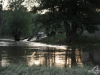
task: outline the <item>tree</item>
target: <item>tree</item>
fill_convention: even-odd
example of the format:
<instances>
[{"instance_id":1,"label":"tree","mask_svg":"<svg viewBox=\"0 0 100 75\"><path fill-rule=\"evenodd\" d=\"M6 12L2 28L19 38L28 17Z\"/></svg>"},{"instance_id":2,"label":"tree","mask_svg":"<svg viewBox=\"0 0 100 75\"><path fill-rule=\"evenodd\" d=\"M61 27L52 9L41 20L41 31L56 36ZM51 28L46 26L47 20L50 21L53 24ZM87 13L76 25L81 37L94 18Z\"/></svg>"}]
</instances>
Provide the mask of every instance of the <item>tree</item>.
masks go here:
<instances>
[{"instance_id":1,"label":"tree","mask_svg":"<svg viewBox=\"0 0 100 75\"><path fill-rule=\"evenodd\" d=\"M97 29L95 28L97 24L100 24L99 20L100 18L99 12L96 11L96 9L100 7L98 3L98 5L95 4L96 3L98 2L96 0L94 4L94 0L93 2L93 0L37 0L40 5L37 9L40 11L40 10L44 10L45 9L49 11L43 15L46 16L44 15L48 15L45 19L45 21L47 21L44 23L49 23L50 25L54 25L54 23L59 22L63 22L66 30L66 36L69 42L70 42L74 41L75 37L76 39L78 35L77 30L80 28L88 30L89 32L93 32ZM44 21L43 22L44 19L42 19L43 23ZM91 28L92 26L92 30Z\"/></svg>"},{"instance_id":2,"label":"tree","mask_svg":"<svg viewBox=\"0 0 100 75\"><path fill-rule=\"evenodd\" d=\"M5 22L5 23L3 27L3 31L5 31L10 34L14 37L15 41L19 41L21 37L21 36L25 35L23 36L28 35L32 34L31 33L31 26L32 20L31 22L32 18L31 20L31 14L28 12L26 10L21 4L19 0L18 2L13 2L15 3L11 4L11 8L10 6L11 9L7 11L4 12L4 14L5 20L4 18Z\"/></svg>"},{"instance_id":3,"label":"tree","mask_svg":"<svg viewBox=\"0 0 100 75\"><path fill-rule=\"evenodd\" d=\"M0 3L0 35L1 33L1 29L3 20L2 13L2 5Z\"/></svg>"},{"instance_id":4,"label":"tree","mask_svg":"<svg viewBox=\"0 0 100 75\"><path fill-rule=\"evenodd\" d=\"M35 27L39 29L43 28L48 36L49 36L50 32L55 31L55 32L64 31L64 26L63 22L62 22L58 20L51 16L54 14L48 13L44 14L38 14L34 15L32 21L34 22L32 23L36 23L33 25L37 25Z\"/></svg>"}]
</instances>

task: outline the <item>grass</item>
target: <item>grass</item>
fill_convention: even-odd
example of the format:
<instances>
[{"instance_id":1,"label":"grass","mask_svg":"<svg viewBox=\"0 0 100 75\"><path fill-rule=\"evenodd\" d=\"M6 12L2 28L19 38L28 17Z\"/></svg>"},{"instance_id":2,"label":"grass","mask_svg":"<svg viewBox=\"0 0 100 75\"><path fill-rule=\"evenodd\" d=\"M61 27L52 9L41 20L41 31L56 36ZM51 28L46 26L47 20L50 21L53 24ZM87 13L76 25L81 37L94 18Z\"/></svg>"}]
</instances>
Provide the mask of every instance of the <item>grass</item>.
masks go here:
<instances>
[{"instance_id":1,"label":"grass","mask_svg":"<svg viewBox=\"0 0 100 75\"><path fill-rule=\"evenodd\" d=\"M81 35L78 39L77 41L76 39L77 43L81 44L79 43L84 44L93 44L100 43L100 38L98 37L92 37Z\"/></svg>"},{"instance_id":2,"label":"grass","mask_svg":"<svg viewBox=\"0 0 100 75\"><path fill-rule=\"evenodd\" d=\"M75 40L71 43L72 46L78 46L85 45L83 46L87 45L85 46L90 45L100 45L100 38L96 37L91 37L82 35L80 36ZM70 43L67 42L66 35L64 34L59 34L49 37L46 38L42 40L39 41L41 42L51 44L65 45L68 45Z\"/></svg>"},{"instance_id":3,"label":"grass","mask_svg":"<svg viewBox=\"0 0 100 75\"><path fill-rule=\"evenodd\" d=\"M58 35L50 36L42 40L39 41L42 42L50 44L66 44L65 39L66 39L65 35L66 36L65 34L56 34Z\"/></svg>"},{"instance_id":4,"label":"grass","mask_svg":"<svg viewBox=\"0 0 100 75\"><path fill-rule=\"evenodd\" d=\"M0 35L0 38L3 39L12 39L13 37L9 35Z\"/></svg>"},{"instance_id":5,"label":"grass","mask_svg":"<svg viewBox=\"0 0 100 75\"><path fill-rule=\"evenodd\" d=\"M37 66L31 66L31 67L24 64L25 65L21 64L16 64L18 65L14 64L12 64L6 67L1 67L0 65L0 75L96 75L92 73L89 73L88 70L90 70L94 67L92 66L88 66L86 65L82 67L78 66L75 66L71 68L67 68L69 67L65 68L51 67Z\"/></svg>"}]
</instances>

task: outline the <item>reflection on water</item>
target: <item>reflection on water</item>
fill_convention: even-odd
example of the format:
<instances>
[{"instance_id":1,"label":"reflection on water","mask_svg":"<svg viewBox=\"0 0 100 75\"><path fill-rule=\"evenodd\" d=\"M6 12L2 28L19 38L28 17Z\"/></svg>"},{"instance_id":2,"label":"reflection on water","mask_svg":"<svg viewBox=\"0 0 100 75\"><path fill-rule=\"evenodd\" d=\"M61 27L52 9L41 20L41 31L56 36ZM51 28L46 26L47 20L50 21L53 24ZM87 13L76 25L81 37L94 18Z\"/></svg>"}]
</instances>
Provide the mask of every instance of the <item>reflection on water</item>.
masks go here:
<instances>
[{"instance_id":1,"label":"reflection on water","mask_svg":"<svg viewBox=\"0 0 100 75\"><path fill-rule=\"evenodd\" d=\"M35 65L51 66L66 67L71 67L73 63L74 64L81 65L82 67L83 63L87 62L91 62L91 61L95 64L100 64L100 53L98 52L83 52L83 49L79 48L74 48L68 47L65 49L64 47L62 51L60 48L58 49L54 47L55 48L51 47L51 48L44 46L46 47L41 46L39 47L33 46L35 47L29 46L25 46L21 45L21 46L16 45L18 46L12 45L14 46L0 46L0 63L2 66L6 66L12 63L16 63L17 64L19 59L20 60L21 60L25 62L30 66Z\"/></svg>"}]
</instances>

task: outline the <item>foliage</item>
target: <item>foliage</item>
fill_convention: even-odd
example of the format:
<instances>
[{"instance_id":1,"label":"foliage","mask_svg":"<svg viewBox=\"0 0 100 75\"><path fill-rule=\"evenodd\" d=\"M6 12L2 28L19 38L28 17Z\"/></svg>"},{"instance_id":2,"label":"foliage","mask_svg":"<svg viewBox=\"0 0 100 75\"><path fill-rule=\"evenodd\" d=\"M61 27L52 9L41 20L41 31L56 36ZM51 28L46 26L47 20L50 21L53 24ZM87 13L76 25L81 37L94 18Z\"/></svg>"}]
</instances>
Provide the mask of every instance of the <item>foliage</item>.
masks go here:
<instances>
[{"instance_id":1,"label":"foliage","mask_svg":"<svg viewBox=\"0 0 100 75\"><path fill-rule=\"evenodd\" d=\"M0 75L95 75L92 73L88 73L88 70L91 70L93 66L85 65L83 67L77 66L71 67L73 68L67 68L69 67L65 68L51 67L37 66L31 66L31 67L26 65L20 64L15 65L17 64L12 64L8 66L4 69L5 70L0 71Z\"/></svg>"},{"instance_id":2,"label":"foliage","mask_svg":"<svg viewBox=\"0 0 100 75\"><path fill-rule=\"evenodd\" d=\"M2 11L2 5L0 3L0 34L1 34L2 22L3 22Z\"/></svg>"},{"instance_id":3,"label":"foliage","mask_svg":"<svg viewBox=\"0 0 100 75\"><path fill-rule=\"evenodd\" d=\"M71 43L66 42L66 34L65 33L63 34L59 34L49 37L46 38L39 41L40 42L51 44L65 45L76 46L76 47L79 46L77 47L82 46L83 48L83 44L85 46L93 45L94 48L94 46L95 44L97 48L98 48L100 44L100 40L99 37L98 37L93 36L95 37L91 36L93 37L89 36L82 35L78 37L78 38L73 41L73 43L69 44ZM95 49L93 48L95 51L96 47ZM87 46L86 48L88 48Z\"/></svg>"},{"instance_id":4,"label":"foliage","mask_svg":"<svg viewBox=\"0 0 100 75\"><path fill-rule=\"evenodd\" d=\"M36 9L40 11L46 9L44 10L48 10L48 12L44 13L46 14L41 15L39 19L41 18L41 23L42 21L43 25L46 25L46 29L53 29L51 28L52 26L54 30L56 28L61 29L63 29L58 25L61 25L62 21L64 24L64 26L66 30L66 35L68 40L71 41L76 38L77 38L78 34L77 35L77 31L79 28L83 28L82 29L83 32L84 28L90 32L93 32L97 29L93 26L95 25L96 26L98 24L100 24L99 20L100 18L99 12L96 11L96 9L100 7L98 3L98 6L94 4L96 3L99 1L95 1L95 2L91 0L37 0L40 5L40 6ZM91 28L92 27L94 28Z\"/></svg>"},{"instance_id":5,"label":"foliage","mask_svg":"<svg viewBox=\"0 0 100 75\"><path fill-rule=\"evenodd\" d=\"M33 25L37 25L35 27L39 29L37 30L41 30L41 28L45 30L43 31L46 32L47 36L50 32L54 31L57 32L61 32L59 31L64 32L65 30L63 22L60 22L58 19L58 22L55 18L54 20L50 13L45 13L47 14L37 14L34 16L33 17L33 21L32 19L33 23L36 23Z\"/></svg>"},{"instance_id":6,"label":"foliage","mask_svg":"<svg viewBox=\"0 0 100 75\"><path fill-rule=\"evenodd\" d=\"M20 41L20 37L24 35L30 35L31 33L31 29L32 31L31 27L32 21L32 17L31 19L32 14L31 14L25 10L23 6L19 5L19 7L16 6L18 5L14 6L11 10L5 11L4 12L4 22L5 20L3 27L3 29L1 29L5 32L3 33L7 32L7 33L12 35L15 39L17 36ZM16 38L15 40L17 41Z\"/></svg>"},{"instance_id":7,"label":"foliage","mask_svg":"<svg viewBox=\"0 0 100 75\"><path fill-rule=\"evenodd\" d=\"M42 42L50 44L61 44L59 45L63 44L62 45L66 44L66 40L65 42L66 38L66 37L65 33L63 34L59 34L45 38L46 39L39 40Z\"/></svg>"},{"instance_id":8,"label":"foliage","mask_svg":"<svg viewBox=\"0 0 100 75\"><path fill-rule=\"evenodd\" d=\"M31 15L29 13L26 12L20 12L19 10L16 10L16 11L7 11L6 15L7 15L5 20L5 25L4 25L4 28L3 31L7 31L7 33L11 34L12 35L14 36L14 34L20 35L19 36L22 36L22 35L30 35L30 32L31 32ZM6 28L5 27L6 27ZM6 30L5 30L6 29Z\"/></svg>"},{"instance_id":9,"label":"foliage","mask_svg":"<svg viewBox=\"0 0 100 75\"><path fill-rule=\"evenodd\" d=\"M21 4L26 0L14 0L16 1L12 1L9 3L9 7L8 10L17 10L26 11L28 9Z\"/></svg>"},{"instance_id":10,"label":"foliage","mask_svg":"<svg viewBox=\"0 0 100 75\"><path fill-rule=\"evenodd\" d=\"M33 29L33 34L34 32L37 33L42 30L43 30L44 27L42 25L39 20L40 16L40 14L36 13L32 16L32 23L34 24Z\"/></svg>"}]
</instances>

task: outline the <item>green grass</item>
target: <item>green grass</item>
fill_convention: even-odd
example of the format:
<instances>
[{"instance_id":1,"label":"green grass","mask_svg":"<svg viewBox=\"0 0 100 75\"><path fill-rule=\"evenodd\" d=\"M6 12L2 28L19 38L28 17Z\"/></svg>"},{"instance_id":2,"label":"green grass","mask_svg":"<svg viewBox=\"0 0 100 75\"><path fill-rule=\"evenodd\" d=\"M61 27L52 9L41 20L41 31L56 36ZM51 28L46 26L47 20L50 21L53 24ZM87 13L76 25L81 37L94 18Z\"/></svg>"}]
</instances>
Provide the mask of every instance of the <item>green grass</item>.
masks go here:
<instances>
[{"instance_id":1,"label":"green grass","mask_svg":"<svg viewBox=\"0 0 100 75\"><path fill-rule=\"evenodd\" d=\"M65 39L66 39L65 35L66 36L65 34L56 34L58 35L50 36L42 40L39 41L41 42L51 44L66 44Z\"/></svg>"},{"instance_id":2,"label":"green grass","mask_svg":"<svg viewBox=\"0 0 100 75\"><path fill-rule=\"evenodd\" d=\"M82 35L78 38L79 39L75 41L78 43L87 44L93 44L100 43L100 38L96 37L91 37Z\"/></svg>"},{"instance_id":3,"label":"green grass","mask_svg":"<svg viewBox=\"0 0 100 75\"><path fill-rule=\"evenodd\" d=\"M0 35L0 39L13 39L13 37L9 35Z\"/></svg>"},{"instance_id":4,"label":"green grass","mask_svg":"<svg viewBox=\"0 0 100 75\"><path fill-rule=\"evenodd\" d=\"M91 37L82 35L80 36L70 44L76 46L87 45L100 45L100 38L96 37ZM66 35L64 34L59 34L49 37L45 38L47 39L40 40L40 42L51 44L57 44L64 45L68 45L70 43L67 42Z\"/></svg>"},{"instance_id":5,"label":"green grass","mask_svg":"<svg viewBox=\"0 0 100 75\"><path fill-rule=\"evenodd\" d=\"M95 75L92 73L88 73L88 70L90 70L94 67L92 66L86 66L86 65L82 67L78 66L75 66L71 68L67 68L69 67L65 68L51 67L37 66L32 66L30 67L26 65L21 64L15 65L17 64L12 64L6 67L1 67L0 65L0 75Z\"/></svg>"}]
</instances>

